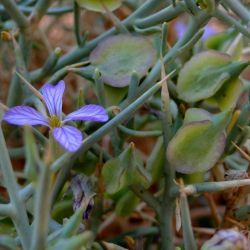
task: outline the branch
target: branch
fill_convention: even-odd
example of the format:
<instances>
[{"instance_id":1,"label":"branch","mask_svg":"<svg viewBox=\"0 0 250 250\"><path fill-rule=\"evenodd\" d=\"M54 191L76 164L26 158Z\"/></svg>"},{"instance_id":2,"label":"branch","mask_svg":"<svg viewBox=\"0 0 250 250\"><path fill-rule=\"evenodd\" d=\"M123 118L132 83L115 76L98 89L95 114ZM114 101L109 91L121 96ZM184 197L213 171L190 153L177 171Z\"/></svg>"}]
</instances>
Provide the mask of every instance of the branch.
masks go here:
<instances>
[{"instance_id":1,"label":"branch","mask_svg":"<svg viewBox=\"0 0 250 250\"><path fill-rule=\"evenodd\" d=\"M16 23L20 29L20 30L24 30L28 28L29 26L29 21L25 15L20 11L17 5L14 1L15 0L0 0L0 3L2 3L6 10L12 18Z\"/></svg>"},{"instance_id":2,"label":"branch","mask_svg":"<svg viewBox=\"0 0 250 250\"><path fill-rule=\"evenodd\" d=\"M13 218L15 217L15 211L12 205L10 204L0 204L0 216L7 216Z\"/></svg>"},{"instance_id":3,"label":"branch","mask_svg":"<svg viewBox=\"0 0 250 250\"><path fill-rule=\"evenodd\" d=\"M236 188L244 186L250 186L250 179L244 179L242 180L223 181L219 182L209 182L194 184L185 186L183 189L187 196L188 195L194 195L199 193L212 192L217 192L226 190L232 188ZM170 192L172 197L176 197L180 195L180 189L177 187L173 187Z\"/></svg>"},{"instance_id":4,"label":"branch","mask_svg":"<svg viewBox=\"0 0 250 250\"><path fill-rule=\"evenodd\" d=\"M237 0L223 0L224 3L237 15L246 23L249 24L250 20L250 13L248 9L242 4L240 0L236 1Z\"/></svg>"},{"instance_id":5,"label":"branch","mask_svg":"<svg viewBox=\"0 0 250 250\"><path fill-rule=\"evenodd\" d=\"M0 127L0 164L2 172L5 185L9 194L11 204L16 212L16 216L13 219L22 243L24 249L29 249L30 239L30 228L27 214L25 206L23 202L20 198L18 194L19 189L18 188L17 182L14 174L6 145L1 126Z\"/></svg>"},{"instance_id":6,"label":"branch","mask_svg":"<svg viewBox=\"0 0 250 250\"><path fill-rule=\"evenodd\" d=\"M38 1L33 10L29 18L30 21L33 27L33 28L37 27L37 26L42 18L46 13L52 1L50 0L38 0Z\"/></svg>"}]
</instances>

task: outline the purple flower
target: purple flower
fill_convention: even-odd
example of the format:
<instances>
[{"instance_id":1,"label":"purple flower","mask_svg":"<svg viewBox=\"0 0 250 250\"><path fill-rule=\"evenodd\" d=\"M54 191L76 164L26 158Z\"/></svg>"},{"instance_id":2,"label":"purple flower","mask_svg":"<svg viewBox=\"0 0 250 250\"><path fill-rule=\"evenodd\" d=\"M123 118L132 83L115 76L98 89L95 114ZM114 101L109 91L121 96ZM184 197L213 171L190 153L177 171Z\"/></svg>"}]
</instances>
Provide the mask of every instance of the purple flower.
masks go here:
<instances>
[{"instance_id":1,"label":"purple flower","mask_svg":"<svg viewBox=\"0 0 250 250\"><path fill-rule=\"evenodd\" d=\"M179 20L175 22L174 28L177 38L179 39L183 36L185 32L187 27L186 23L182 20ZM216 31L211 25L207 24L204 28L204 32L202 37L202 41L204 41L206 40L211 36L217 33Z\"/></svg>"},{"instance_id":2,"label":"purple flower","mask_svg":"<svg viewBox=\"0 0 250 250\"><path fill-rule=\"evenodd\" d=\"M65 125L66 122L71 121L75 121L79 120L84 121L91 121L104 122L108 120L108 116L104 108L98 105L86 105L75 111L69 114L62 120L62 99L65 88L65 84L64 81L60 81L57 85L54 86L49 84L45 84L41 89L42 96L47 107L49 115L47 116L39 112L33 108L28 106L18 106L11 108L4 114L3 119L4 120L11 124L18 125L41 125L48 126L52 131L53 136L58 143L65 149L72 152L77 150L81 146L82 140L82 135L81 131L74 127L69 125Z\"/></svg>"}]
</instances>

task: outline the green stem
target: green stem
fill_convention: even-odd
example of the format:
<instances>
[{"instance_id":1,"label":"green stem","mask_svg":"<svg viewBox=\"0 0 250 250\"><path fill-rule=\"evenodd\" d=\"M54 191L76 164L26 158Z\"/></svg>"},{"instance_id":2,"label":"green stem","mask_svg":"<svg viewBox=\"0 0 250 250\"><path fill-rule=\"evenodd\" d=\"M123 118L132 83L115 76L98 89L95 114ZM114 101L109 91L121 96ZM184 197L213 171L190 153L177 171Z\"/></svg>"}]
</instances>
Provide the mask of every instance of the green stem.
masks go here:
<instances>
[{"instance_id":1,"label":"green stem","mask_svg":"<svg viewBox=\"0 0 250 250\"><path fill-rule=\"evenodd\" d=\"M190 211L187 197L185 193L182 193L180 199L180 210L181 214L182 230L183 233L184 243L185 250L197 250L197 245L194 236L192 228L191 220L190 215Z\"/></svg>"},{"instance_id":2,"label":"green stem","mask_svg":"<svg viewBox=\"0 0 250 250\"><path fill-rule=\"evenodd\" d=\"M67 13L74 11L73 10L72 6L64 6L62 7L52 7L47 10L46 15L61 15ZM33 7L29 6L25 6L19 5L18 8L23 14L29 14L33 11ZM0 14L2 14L6 13L5 9L1 6L0 7Z\"/></svg>"},{"instance_id":3,"label":"green stem","mask_svg":"<svg viewBox=\"0 0 250 250\"><path fill-rule=\"evenodd\" d=\"M20 11L17 5L14 0L0 0L0 4L1 2L9 14L13 19L16 23L20 29L20 30L24 30L28 28L29 26L29 22L25 15Z\"/></svg>"},{"instance_id":4,"label":"green stem","mask_svg":"<svg viewBox=\"0 0 250 250\"><path fill-rule=\"evenodd\" d=\"M11 218L14 218L16 216L15 211L15 210L11 204L0 204L0 216L7 216Z\"/></svg>"},{"instance_id":5,"label":"green stem","mask_svg":"<svg viewBox=\"0 0 250 250\"><path fill-rule=\"evenodd\" d=\"M15 159L20 159L25 158L25 152L24 147L20 147L18 148L8 148L8 151L10 158Z\"/></svg>"},{"instance_id":6,"label":"green stem","mask_svg":"<svg viewBox=\"0 0 250 250\"><path fill-rule=\"evenodd\" d=\"M8 106L11 107L20 104L22 101L23 93L26 97L27 96L29 92L30 95L30 90L28 89L26 85L22 84L19 78L15 73L12 78L8 94L7 103ZM14 38L13 39L13 45L15 54L16 70L19 73L27 79L28 78L28 74L26 66L26 63L24 59L24 51L22 50L20 45L24 45L24 38L21 34L19 41L19 43L18 44ZM27 54L25 55L28 55L28 51Z\"/></svg>"},{"instance_id":7,"label":"green stem","mask_svg":"<svg viewBox=\"0 0 250 250\"><path fill-rule=\"evenodd\" d=\"M96 68L94 74L95 88L97 97L100 104L104 107L106 107L106 101L105 94L104 83L102 79L101 74L98 68Z\"/></svg>"},{"instance_id":8,"label":"green stem","mask_svg":"<svg viewBox=\"0 0 250 250\"><path fill-rule=\"evenodd\" d=\"M31 23L32 23L33 29L37 26L41 19L46 13L52 1L53 0L38 0L37 3L33 9L33 10L29 18Z\"/></svg>"},{"instance_id":9,"label":"green stem","mask_svg":"<svg viewBox=\"0 0 250 250\"><path fill-rule=\"evenodd\" d=\"M131 136L138 137L143 137L141 138L148 137L157 137L162 135L162 131L158 130L152 131L138 131L131 129L128 128L122 125L120 125L118 126L119 130L120 130L124 133Z\"/></svg>"},{"instance_id":10,"label":"green stem","mask_svg":"<svg viewBox=\"0 0 250 250\"><path fill-rule=\"evenodd\" d=\"M80 26L81 21L80 17L81 13L81 10L77 2L75 0L74 3L74 29L76 41L78 46L82 46L82 42L81 29L81 24Z\"/></svg>"},{"instance_id":11,"label":"green stem","mask_svg":"<svg viewBox=\"0 0 250 250\"><path fill-rule=\"evenodd\" d=\"M196 1L192 0L184 0L186 5L188 9L191 13L192 15L196 15L199 10L198 6L196 5Z\"/></svg>"},{"instance_id":12,"label":"green stem","mask_svg":"<svg viewBox=\"0 0 250 250\"><path fill-rule=\"evenodd\" d=\"M137 91L137 90L139 86L140 80L138 74L134 71L131 76L129 87L128 91L127 98L131 100L134 100L134 96Z\"/></svg>"},{"instance_id":13,"label":"green stem","mask_svg":"<svg viewBox=\"0 0 250 250\"><path fill-rule=\"evenodd\" d=\"M168 160L165 153L164 158L164 189L162 202L161 207L161 212L159 217L160 223L161 238L162 246L161 244L162 249L174 249L173 238L173 228L172 223L173 219L174 199L170 198L169 192L170 188L174 185L173 181L175 177L175 172ZM170 98L167 83L167 81L165 81L162 86L161 93L161 118L163 134L163 140L164 152L166 152L169 142L172 136L172 120L170 106ZM161 56L160 54L161 64L161 75L162 79L166 75L163 61L162 54L165 50L165 41L167 34L167 28L166 24L163 24L162 29Z\"/></svg>"},{"instance_id":14,"label":"green stem","mask_svg":"<svg viewBox=\"0 0 250 250\"><path fill-rule=\"evenodd\" d=\"M216 17L222 21L227 23L228 24L233 27L235 27L236 30L244 35L249 38L250 38L250 33L249 29L245 27L239 22L234 18L230 16L225 12L217 9L216 11L215 9L214 16Z\"/></svg>"},{"instance_id":15,"label":"green stem","mask_svg":"<svg viewBox=\"0 0 250 250\"><path fill-rule=\"evenodd\" d=\"M240 2L242 1L228 0L223 0L224 3L234 12L246 23L249 24L250 20L250 13L248 9Z\"/></svg>"},{"instance_id":16,"label":"green stem","mask_svg":"<svg viewBox=\"0 0 250 250\"><path fill-rule=\"evenodd\" d=\"M33 233L32 238L31 250L42 250L46 249L47 236L48 232L48 226L50 214L51 192L50 194L51 188L51 172L49 166L44 165L42 169L42 172L40 176L38 185L37 189L37 193L35 198L34 219L34 229Z\"/></svg>"},{"instance_id":17,"label":"green stem","mask_svg":"<svg viewBox=\"0 0 250 250\"><path fill-rule=\"evenodd\" d=\"M156 25L160 24L160 23L169 21L175 18L184 12L186 8L184 4L180 2L175 7L172 5L165 8L152 15L141 18L136 19L135 24L136 27L143 29Z\"/></svg>"},{"instance_id":18,"label":"green stem","mask_svg":"<svg viewBox=\"0 0 250 250\"><path fill-rule=\"evenodd\" d=\"M24 249L29 249L30 241L30 228L25 206L18 194L18 187L12 167L8 153L1 126L0 127L0 153L1 155L0 160L0 164L2 171L3 178L8 192L9 194L11 204L13 207L15 211L15 215L16 215L13 219L15 225L22 244Z\"/></svg>"},{"instance_id":19,"label":"green stem","mask_svg":"<svg viewBox=\"0 0 250 250\"><path fill-rule=\"evenodd\" d=\"M232 188L236 188L246 186L250 186L250 179L245 179L241 180L224 181L218 182L210 182L200 183L189 185L188 184L185 188L184 186L184 191L186 194L187 195L192 195L199 194L207 192L217 192L226 190ZM179 188L175 186L176 187L172 187L170 191L172 197L176 197L180 195L180 190Z\"/></svg>"},{"instance_id":20,"label":"green stem","mask_svg":"<svg viewBox=\"0 0 250 250\"><path fill-rule=\"evenodd\" d=\"M38 80L43 79L51 74L57 63L57 62L61 55L61 51L62 52L60 48L56 48L49 56L48 58L40 70L36 71L37 73L36 79Z\"/></svg>"},{"instance_id":21,"label":"green stem","mask_svg":"<svg viewBox=\"0 0 250 250\"><path fill-rule=\"evenodd\" d=\"M19 195L22 201L26 202L33 194L34 190L34 188L32 184L33 183L29 184L25 187L19 191Z\"/></svg>"}]
</instances>

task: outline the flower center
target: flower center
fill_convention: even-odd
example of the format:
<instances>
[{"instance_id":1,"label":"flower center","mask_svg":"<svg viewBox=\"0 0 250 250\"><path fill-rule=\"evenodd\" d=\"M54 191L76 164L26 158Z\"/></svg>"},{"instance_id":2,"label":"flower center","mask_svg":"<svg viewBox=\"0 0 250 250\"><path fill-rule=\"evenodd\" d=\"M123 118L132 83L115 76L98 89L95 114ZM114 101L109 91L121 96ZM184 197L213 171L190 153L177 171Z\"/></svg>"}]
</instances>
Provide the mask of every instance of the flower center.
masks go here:
<instances>
[{"instance_id":1,"label":"flower center","mask_svg":"<svg viewBox=\"0 0 250 250\"><path fill-rule=\"evenodd\" d=\"M49 124L51 128L61 127L61 122L58 118L58 117L54 115L50 117L49 120Z\"/></svg>"}]
</instances>

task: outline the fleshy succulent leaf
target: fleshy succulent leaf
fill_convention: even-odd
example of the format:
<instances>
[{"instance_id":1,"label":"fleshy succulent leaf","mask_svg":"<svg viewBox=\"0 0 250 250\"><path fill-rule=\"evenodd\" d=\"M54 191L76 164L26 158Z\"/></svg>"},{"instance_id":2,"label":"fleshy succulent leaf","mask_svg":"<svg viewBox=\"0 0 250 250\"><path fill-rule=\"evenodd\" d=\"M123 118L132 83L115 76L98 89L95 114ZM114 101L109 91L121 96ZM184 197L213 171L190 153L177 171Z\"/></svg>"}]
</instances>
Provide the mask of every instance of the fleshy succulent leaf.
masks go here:
<instances>
[{"instance_id":1,"label":"fleshy succulent leaf","mask_svg":"<svg viewBox=\"0 0 250 250\"><path fill-rule=\"evenodd\" d=\"M186 111L185 116L183 123L186 124L190 123L191 122L195 122L207 120L211 120L212 116L209 112L203 109L197 108L190 108Z\"/></svg>"},{"instance_id":2,"label":"fleshy succulent leaf","mask_svg":"<svg viewBox=\"0 0 250 250\"><path fill-rule=\"evenodd\" d=\"M186 63L180 73L177 84L177 90L179 98L187 102L194 102L202 100L211 97L225 84L231 79L236 77L248 66L249 62L231 62L230 56L226 54L220 52L212 51L207 51L196 55L191 60Z\"/></svg>"},{"instance_id":3,"label":"fleshy succulent leaf","mask_svg":"<svg viewBox=\"0 0 250 250\"><path fill-rule=\"evenodd\" d=\"M135 151L133 142L129 147L122 152L117 158L109 160L104 166L102 172L104 179L105 184L107 193L113 194L128 186L132 184L140 183L147 188L151 181L151 177L143 166L143 164L139 154Z\"/></svg>"},{"instance_id":4,"label":"fleshy succulent leaf","mask_svg":"<svg viewBox=\"0 0 250 250\"><path fill-rule=\"evenodd\" d=\"M202 120L198 121L194 121L184 124L170 142L168 147L167 152L168 159L174 168L179 172L187 174L191 174L197 172L203 172L208 170L213 167L215 163L219 160L224 150L225 144L226 139L224 130L227 124L230 119L230 111L227 111L214 115L209 119ZM194 110L190 112L188 113L194 112Z\"/></svg>"},{"instance_id":5,"label":"fleshy succulent leaf","mask_svg":"<svg viewBox=\"0 0 250 250\"><path fill-rule=\"evenodd\" d=\"M121 196L121 197L118 201L115 208L116 213L120 216L127 216L132 212L133 212L136 207L140 201L140 200L132 191L128 190L125 194Z\"/></svg>"},{"instance_id":6,"label":"fleshy succulent leaf","mask_svg":"<svg viewBox=\"0 0 250 250\"><path fill-rule=\"evenodd\" d=\"M118 35L116 36L112 36L108 38L99 44L96 49L94 49L90 56L91 64L99 69L102 76L103 81L107 84L119 88L124 87L129 85L132 73L136 71L139 77L144 76L155 61L156 57L156 52L153 47L150 41L143 37L138 37L127 35Z\"/></svg>"},{"instance_id":7,"label":"fleshy succulent leaf","mask_svg":"<svg viewBox=\"0 0 250 250\"><path fill-rule=\"evenodd\" d=\"M222 87L211 99L220 109L222 111L224 111L235 107L238 100L243 90L243 85L242 81L238 78L233 78L233 79L229 81L225 84Z\"/></svg>"}]
</instances>

